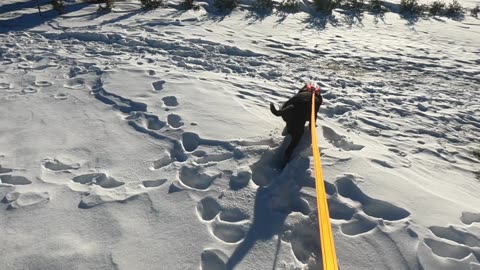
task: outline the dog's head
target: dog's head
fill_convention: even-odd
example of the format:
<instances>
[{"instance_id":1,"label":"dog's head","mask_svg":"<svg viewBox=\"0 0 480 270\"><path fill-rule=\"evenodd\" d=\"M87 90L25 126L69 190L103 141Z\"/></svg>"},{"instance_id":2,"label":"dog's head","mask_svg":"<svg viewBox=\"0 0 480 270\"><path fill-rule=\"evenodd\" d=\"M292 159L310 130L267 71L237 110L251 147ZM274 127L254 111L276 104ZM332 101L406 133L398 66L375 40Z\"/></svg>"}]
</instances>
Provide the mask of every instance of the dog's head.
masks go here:
<instances>
[{"instance_id":1,"label":"dog's head","mask_svg":"<svg viewBox=\"0 0 480 270\"><path fill-rule=\"evenodd\" d=\"M299 91L299 93L304 92L314 92L316 96L320 96L320 88L318 86L309 84L304 84L306 85L302 87Z\"/></svg>"}]
</instances>

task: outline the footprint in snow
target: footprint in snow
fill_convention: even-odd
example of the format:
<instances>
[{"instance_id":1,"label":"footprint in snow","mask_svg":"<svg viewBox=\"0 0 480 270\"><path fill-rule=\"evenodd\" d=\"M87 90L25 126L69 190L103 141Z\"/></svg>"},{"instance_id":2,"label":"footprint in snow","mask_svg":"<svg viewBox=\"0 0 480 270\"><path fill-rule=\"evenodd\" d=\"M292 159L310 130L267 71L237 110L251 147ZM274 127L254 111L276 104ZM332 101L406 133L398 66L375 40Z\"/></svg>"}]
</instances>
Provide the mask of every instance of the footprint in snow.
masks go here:
<instances>
[{"instance_id":1,"label":"footprint in snow","mask_svg":"<svg viewBox=\"0 0 480 270\"><path fill-rule=\"evenodd\" d=\"M159 91L163 89L163 85L164 85L166 81L164 80L160 80L152 83L152 88L153 86L154 91Z\"/></svg>"},{"instance_id":2,"label":"footprint in snow","mask_svg":"<svg viewBox=\"0 0 480 270\"><path fill-rule=\"evenodd\" d=\"M47 202L51 199L48 192L28 192L24 193L14 192L10 192L3 198L2 202L8 204L7 210L22 208L23 207L35 205Z\"/></svg>"},{"instance_id":3,"label":"footprint in snow","mask_svg":"<svg viewBox=\"0 0 480 270\"><path fill-rule=\"evenodd\" d=\"M174 114L169 114L167 117L167 122L171 127L175 128L179 128L185 124L182 122L182 118L178 115Z\"/></svg>"},{"instance_id":4,"label":"footprint in snow","mask_svg":"<svg viewBox=\"0 0 480 270\"><path fill-rule=\"evenodd\" d=\"M480 213L462 212L461 220L464 224L469 225L470 225L475 222L480 223ZM1 167L0 169L1 171Z\"/></svg>"},{"instance_id":5,"label":"footprint in snow","mask_svg":"<svg viewBox=\"0 0 480 270\"><path fill-rule=\"evenodd\" d=\"M0 175L0 183L2 183L14 185L27 185L32 183L30 180L22 176L3 175Z\"/></svg>"},{"instance_id":6,"label":"footprint in snow","mask_svg":"<svg viewBox=\"0 0 480 270\"><path fill-rule=\"evenodd\" d=\"M383 220L394 221L400 220L409 216L411 214L406 210L396 206L387 202L371 198L362 192L353 181L355 178L351 175L345 175L336 180L335 184L337 188L339 195L352 200L359 202L362 206L363 211L368 215L372 217L383 219Z\"/></svg>"},{"instance_id":7,"label":"footprint in snow","mask_svg":"<svg viewBox=\"0 0 480 270\"><path fill-rule=\"evenodd\" d=\"M25 95L37 93L38 91L38 89L32 87L29 87L25 88L20 92Z\"/></svg>"},{"instance_id":8,"label":"footprint in snow","mask_svg":"<svg viewBox=\"0 0 480 270\"><path fill-rule=\"evenodd\" d=\"M213 234L214 236L226 243L236 243L240 241L244 238L246 234L245 229L242 225L230 223L217 222L213 221L215 222L212 225L213 229L212 227Z\"/></svg>"},{"instance_id":9,"label":"footprint in snow","mask_svg":"<svg viewBox=\"0 0 480 270\"><path fill-rule=\"evenodd\" d=\"M201 269L204 270L225 270L228 259L227 255L221 251L216 249L206 249L202 252L201 257Z\"/></svg>"},{"instance_id":10,"label":"footprint in snow","mask_svg":"<svg viewBox=\"0 0 480 270\"><path fill-rule=\"evenodd\" d=\"M75 177L71 180L77 183L90 185L93 184L100 186L104 188L113 188L118 187L124 185L124 182L118 181L111 177L103 173L94 173L90 174L86 174Z\"/></svg>"},{"instance_id":11,"label":"footprint in snow","mask_svg":"<svg viewBox=\"0 0 480 270\"><path fill-rule=\"evenodd\" d=\"M323 135L328 142L329 142L336 147L346 151L358 151L363 149L365 147L362 145L354 144L353 142L349 141L348 141L346 137L338 134L332 129L326 126L322 126L323 131Z\"/></svg>"},{"instance_id":12,"label":"footprint in snow","mask_svg":"<svg viewBox=\"0 0 480 270\"><path fill-rule=\"evenodd\" d=\"M158 187L162 185L166 182L167 182L167 179L159 179L157 180L148 180L142 181L142 185L146 188L149 188Z\"/></svg>"},{"instance_id":13,"label":"footprint in snow","mask_svg":"<svg viewBox=\"0 0 480 270\"><path fill-rule=\"evenodd\" d=\"M13 169L9 168L5 168L1 166L3 165L0 165L0 174L9 173L13 171Z\"/></svg>"},{"instance_id":14,"label":"footprint in snow","mask_svg":"<svg viewBox=\"0 0 480 270\"><path fill-rule=\"evenodd\" d=\"M4 90L9 89L11 88L11 84L7 83L0 83L0 90Z\"/></svg>"},{"instance_id":15,"label":"footprint in snow","mask_svg":"<svg viewBox=\"0 0 480 270\"><path fill-rule=\"evenodd\" d=\"M53 171L65 171L73 169L74 170L78 169L81 166L77 163L69 165L65 164L61 162L56 159L44 159L42 162L42 166L47 169Z\"/></svg>"},{"instance_id":16,"label":"footprint in snow","mask_svg":"<svg viewBox=\"0 0 480 270\"><path fill-rule=\"evenodd\" d=\"M175 107L179 105L179 104L176 97L174 96L166 96L168 97L163 97L162 99L165 105L166 106L171 107Z\"/></svg>"},{"instance_id":17,"label":"footprint in snow","mask_svg":"<svg viewBox=\"0 0 480 270\"><path fill-rule=\"evenodd\" d=\"M201 190L205 190L209 188L215 179L219 178L221 175L221 173L213 172L203 172L201 167L189 167L183 166L180 170L180 174L179 176L181 183L188 187L195 189Z\"/></svg>"},{"instance_id":18,"label":"footprint in snow","mask_svg":"<svg viewBox=\"0 0 480 270\"><path fill-rule=\"evenodd\" d=\"M54 98L58 100L66 100L68 98L66 94L62 93L58 93L54 95Z\"/></svg>"},{"instance_id":19,"label":"footprint in snow","mask_svg":"<svg viewBox=\"0 0 480 270\"><path fill-rule=\"evenodd\" d=\"M74 90L83 89L85 85L85 80L82 78L75 78L68 80L63 86L66 88Z\"/></svg>"},{"instance_id":20,"label":"footprint in snow","mask_svg":"<svg viewBox=\"0 0 480 270\"><path fill-rule=\"evenodd\" d=\"M53 83L49 81L35 81L34 84L35 86L40 87L47 87L53 85Z\"/></svg>"}]
</instances>

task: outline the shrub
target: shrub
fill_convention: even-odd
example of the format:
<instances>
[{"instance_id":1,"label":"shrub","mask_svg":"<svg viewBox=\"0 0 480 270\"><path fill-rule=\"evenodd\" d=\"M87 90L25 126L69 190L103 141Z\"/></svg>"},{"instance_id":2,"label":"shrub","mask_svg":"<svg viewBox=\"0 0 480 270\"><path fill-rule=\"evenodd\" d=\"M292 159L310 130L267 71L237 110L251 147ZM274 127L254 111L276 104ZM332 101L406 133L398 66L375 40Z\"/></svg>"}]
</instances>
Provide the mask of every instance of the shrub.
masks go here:
<instances>
[{"instance_id":1,"label":"shrub","mask_svg":"<svg viewBox=\"0 0 480 270\"><path fill-rule=\"evenodd\" d=\"M434 16L437 15L441 15L445 13L445 8L446 4L442 1L438 0L432 3L429 8L429 13Z\"/></svg>"},{"instance_id":2,"label":"shrub","mask_svg":"<svg viewBox=\"0 0 480 270\"><path fill-rule=\"evenodd\" d=\"M99 3L98 11L105 12L111 12L113 7L114 1L115 0L104 0L105 6L103 6Z\"/></svg>"},{"instance_id":3,"label":"shrub","mask_svg":"<svg viewBox=\"0 0 480 270\"><path fill-rule=\"evenodd\" d=\"M63 0L52 0L51 3L53 7L53 9L59 13L60 14L64 14L65 12L65 4Z\"/></svg>"},{"instance_id":4,"label":"shrub","mask_svg":"<svg viewBox=\"0 0 480 270\"><path fill-rule=\"evenodd\" d=\"M447 9L446 10L446 15L452 17L458 17L464 14L464 10L460 3L456 0L453 0L453 2L449 4Z\"/></svg>"},{"instance_id":5,"label":"shrub","mask_svg":"<svg viewBox=\"0 0 480 270\"><path fill-rule=\"evenodd\" d=\"M401 0L400 7L400 9L401 13L420 14L424 13L422 12L427 8L423 5L420 5L417 0Z\"/></svg>"},{"instance_id":6,"label":"shrub","mask_svg":"<svg viewBox=\"0 0 480 270\"><path fill-rule=\"evenodd\" d=\"M347 10L351 10L355 12L360 12L363 8L364 10L365 4L363 0L362 0L349 0L342 6Z\"/></svg>"},{"instance_id":7,"label":"shrub","mask_svg":"<svg viewBox=\"0 0 480 270\"><path fill-rule=\"evenodd\" d=\"M381 13L385 11L385 9L382 4L382 1L380 0L371 0L368 5L368 10L375 13Z\"/></svg>"},{"instance_id":8,"label":"shrub","mask_svg":"<svg viewBox=\"0 0 480 270\"><path fill-rule=\"evenodd\" d=\"M188 9L199 10L200 8L200 6L196 4L194 4L194 0L184 0L184 3L183 1L182 5L184 9Z\"/></svg>"},{"instance_id":9,"label":"shrub","mask_svg":"<svg viewBox=\"0 0 480 270\"><path fill-rule=\"evenodd\" d=\"M155 9L159 7L163 4L163 0L140 0L141 4L141 7L146 10L150 10Z\"/></svg>"},{"instance_id":10,"label":"shrub","mask_svg":"<svg viewBox=\"0 0 480 270\"><path fill-rule=\"evenodd\" d=\"M340 2L339 0L314 0L314 4L316 8L317 11L324 12L328 14L331 14L333 10L339 6Z\"/></svg>"},{"instance_id":11,"label":"shrub","mask_svg":"<svg viewBox=\"0 0 480 270\"><path fill-rule=\"evenodd\" d=\"M298 4L297 0L284 0L280 3L279 8L279 10L286 12L294 12L298 11Z\"/></svg>"},{"instance_id":12,"label":"shrub","mask_svg":"<svg viewBox=\"0 0 480 270\"><path fill-rule=\"evenodd\" d=\"M259 11L271 11L273 8L273 1L271 0L256 0L253 5L254 8Z\"/></svg>"},{"instance_id":13,"label":"shrub","mask_svg":"<svg viewBox=\"0 0 480 270\"><path fill-rule=\"evenodd\" d=\"M477 18L478 16L479 11L480 13L480 8L478 4L476 7L471 10L471 14L472 16Z\"/></svg>"},{"instance_id":14,"label":"shrub","mask_svg":"<svg viewBox=\"0 0 480 270\"><path fill-rule=\"evenodd\" d=\"M214 4L213 2L214 7L221 11L230 11L237 7L239 4L238 0L214 0Z\"/></svg>"}]
</instances>

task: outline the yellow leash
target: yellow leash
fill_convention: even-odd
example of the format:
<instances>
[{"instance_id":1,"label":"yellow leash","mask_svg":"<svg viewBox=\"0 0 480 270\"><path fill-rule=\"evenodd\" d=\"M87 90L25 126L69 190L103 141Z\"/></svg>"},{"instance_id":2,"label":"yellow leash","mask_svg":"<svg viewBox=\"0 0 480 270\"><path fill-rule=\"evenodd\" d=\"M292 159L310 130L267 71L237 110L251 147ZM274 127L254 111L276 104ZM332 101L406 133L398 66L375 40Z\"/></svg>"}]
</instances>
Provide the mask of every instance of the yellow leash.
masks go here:
<instances>
[{"instance_id":1,"label":"yellow leash","mask_svg":"<svg viewBox=\"0 0 480 270\"><path fill-rule=\"evenodd\" d=\"M315 91L312 91L312 98L311 121L310 120L311 128L312 147L313 153L317 200L318 220L319 226L321 249L322 253L323 269L326 270L338 270L338 265L336 255L330 220L327 200L324 183L320 157L317 142L315 116Z\"/></svg>"}]
</instances>

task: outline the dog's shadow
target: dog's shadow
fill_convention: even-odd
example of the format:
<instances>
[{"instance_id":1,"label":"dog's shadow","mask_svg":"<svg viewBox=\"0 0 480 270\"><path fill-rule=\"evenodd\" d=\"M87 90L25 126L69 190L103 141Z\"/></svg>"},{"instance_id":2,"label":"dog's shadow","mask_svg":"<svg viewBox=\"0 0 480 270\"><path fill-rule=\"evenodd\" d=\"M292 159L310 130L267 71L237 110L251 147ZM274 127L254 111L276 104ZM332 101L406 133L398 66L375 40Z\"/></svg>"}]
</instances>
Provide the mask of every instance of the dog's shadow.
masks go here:
<instances>
[{"instance_id":1,"label":"dog's shadow","mask_svg":"<svg viewBox=\"0 0 480 270\"><path fill-rule=\"evenodd\" d=\"M272 268L275 269L282 236L284 231L284 223L288 215L294 211L301 212L308 215L310 211L308 204L300 198L300 193L301 185L309 174L310 161L308 157L303 155L310 147L309 141L311 136L304 136L304 137L298 148L299 155L294 155L294 157L282 171L281 166L281 157L285 148L288 143L288 138L275 150L266 152L258 162L252 166L252 176L256 176L256 184L260 186L257 190L255 199L253 221L245 238L234 251L226 265L226 269L230 270L240 263L255 245L259 241L267 241L278 235L276 253L273 259Z\"/></svg>"}]
</instances>

